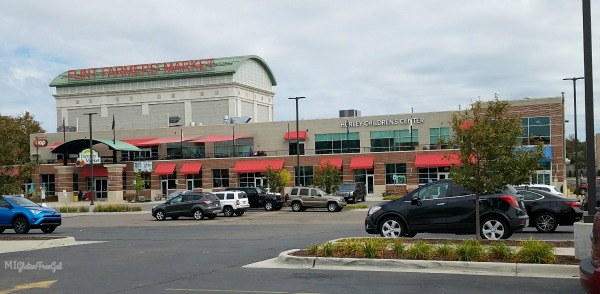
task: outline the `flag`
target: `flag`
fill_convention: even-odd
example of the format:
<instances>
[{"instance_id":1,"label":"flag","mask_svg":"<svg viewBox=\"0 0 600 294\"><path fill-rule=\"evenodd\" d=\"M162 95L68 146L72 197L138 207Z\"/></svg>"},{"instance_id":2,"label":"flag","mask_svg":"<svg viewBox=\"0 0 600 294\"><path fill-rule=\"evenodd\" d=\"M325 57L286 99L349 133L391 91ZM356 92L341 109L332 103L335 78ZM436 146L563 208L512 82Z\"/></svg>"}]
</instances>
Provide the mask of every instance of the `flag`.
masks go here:
<instances>
[{"instance_id":1,"label":"flag","mask_svg":"<svg viewBox=\"0 0 600 294\"><path fill-rule=\"evenodd\" d=\"M112 123L113 139L113 143L114 145L116 140L115 127L115 117L113 113Z\"/></svg>"}]
</instances>

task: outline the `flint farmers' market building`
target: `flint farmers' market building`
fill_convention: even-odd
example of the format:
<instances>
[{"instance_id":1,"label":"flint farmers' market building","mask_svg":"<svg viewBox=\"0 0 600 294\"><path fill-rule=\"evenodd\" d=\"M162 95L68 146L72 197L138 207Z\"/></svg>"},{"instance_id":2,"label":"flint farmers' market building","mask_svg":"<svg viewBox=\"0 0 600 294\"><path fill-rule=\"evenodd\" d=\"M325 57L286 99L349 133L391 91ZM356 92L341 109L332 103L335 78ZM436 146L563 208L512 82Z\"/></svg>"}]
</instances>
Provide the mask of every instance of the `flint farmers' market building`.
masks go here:
<instances>
[{"instance_id":1,"label":"flint farmers' market building","mask_svg":"<svg viewBox=\"0 0 600 294\"><path fill-rule=\"evenodd\" d=\"M315 171L328 162L341 170L343 181L358 181L366 183L368 194L382 195L383 191L401 193L415 189L419 185L447 177L452 161L443 155L458 152L446 145L451 135L450 119L457 110L370 116L361 116L359 111L332 111L332 119L300 120L298 133L295 121L273 121L276 79L266 62L258 56L231 57L70 70L59 75L49 84L56 89L57 132L31 135L31 154L41 163L34 176L34 187L44 187L48 196L90 190L90 179L93 172L97 200L119 201L130 195L135 195L134 184L135 172L140 170L146 186L141 192L147 199L179 189L211 191L240 186L262 186L267 184L261 173L268 168L285 169L295 176L298 151L300 162L299 174L289 185L310 185ZM545 141L546 157L532 182L561 185L564 181L564 110L562 97L511 100L511 111L520 115L525 133L521 141L527 146L530 138ZM92 129L93 148L100 156L100 162L94 165L77 163L78 159L89 158L90 125ZM310 99L300 100L300 113L311 112ZM295 146L299 138L299 150Z\"/></svg>"}]
</instances>

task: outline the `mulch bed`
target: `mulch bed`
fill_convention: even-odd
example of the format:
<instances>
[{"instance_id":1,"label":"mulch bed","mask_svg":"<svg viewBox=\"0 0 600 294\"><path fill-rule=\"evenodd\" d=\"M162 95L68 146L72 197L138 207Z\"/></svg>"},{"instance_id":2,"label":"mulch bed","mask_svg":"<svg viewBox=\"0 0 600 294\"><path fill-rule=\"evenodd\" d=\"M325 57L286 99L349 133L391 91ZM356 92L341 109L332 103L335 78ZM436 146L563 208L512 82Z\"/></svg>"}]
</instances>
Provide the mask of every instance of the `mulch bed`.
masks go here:
<instances>
[{"instance_id":1,"label":"mulch bed","mask_svg":"<svg viewBox=\"0 0 600 294\"><path fill-rule=\"evenodd\" d=\"M426 241L431 244L459 244L464 240L434 239L403 238L403 243L414 243L420 241ZM563 265L579 265L580 261L573 256L556 255L556 264ZM490 240L480 240L481 244L486 245L491 245L498 242L503 242L508 246L520 246L523 240L502 240L498 241ZM334 253L332 257L345 258L364 258L357 252L352 252L339 250ZM557 248L557 247L566 248L574 248L574 241L543 241ZM391 252L382 252L377 255L376 259L406 259L406 257L396 255L396 254L390 251ZM290 254L294 256L305 257L314 257L316 256L303 249ZM430 260L452 261L452 259L447 256L438 256L432 255ZM482 262L507 262L503 260L487 259Z\"/></svg>"}]
</instances>

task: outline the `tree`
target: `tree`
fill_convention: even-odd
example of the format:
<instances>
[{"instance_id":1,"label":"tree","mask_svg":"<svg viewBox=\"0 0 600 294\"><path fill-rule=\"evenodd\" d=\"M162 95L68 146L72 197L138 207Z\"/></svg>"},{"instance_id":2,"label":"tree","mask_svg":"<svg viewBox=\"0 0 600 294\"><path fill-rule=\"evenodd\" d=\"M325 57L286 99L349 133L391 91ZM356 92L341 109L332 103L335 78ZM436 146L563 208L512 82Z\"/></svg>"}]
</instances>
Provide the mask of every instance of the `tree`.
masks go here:
<instances>
[{"instance_id":1,"label":"tree","mask_svg":"<svg viewBox=\"0 0 600 294\"><path fill-rule=\"evenodd\" d=\"M270 191L279 193L283 195L285 186L289 183L292 177L288 171L284 169L278 171L272 170L270 165L264 173L263 171L263 175L267 180Z\"/></svg>"},{"instance_id":2,"label":"tree","mask_svg":"<svg viewBox=\"0 0 600 294\"><path fill-rule=\"evenodd\" d=\"M31 175L35 164L30 159L30 135L34 133L41 133L45 132L40 125L28 111L22 115L14 116L6 116L0 115L0 136L3 140L0 140L0 193L5 194L19 194L24 191L22 184L31 179Z\"/></svg>"},{"instance_id":3,"label":"tree","mask_svg":"<svg viewBox=\"0 0 600 294\"><path fill-rule=\"evenodd\" d=\"M145 186L145 180L142 178L141 171L139 170L135 172L134 187L134 188L136 191L136 202L139 198L139 191L143 190Z\"/></svg>"},{"instance_id":4,"label":"tree","mask_svg":"<svg viewBox=\"0 0 600 294\"><path fill-rule=\"evenodd\" d=\"M451 124L453 131L452 145L458 146L460 166L453 165L450 170L450 176L458 185L462 186L476 195L476 230L477 238L481 238L480 233L480 224L479 201L480 195L494 191L509 184L516 185L530 182L535 170L540 166L539 161L544 158L543 146L540 142L533 148L522 148L518 137L523 135L523 131L520 118L508 112L510 104L506 101L501 101L496 98L484 105L480 100L471 105L471 109L453 115Z\"/></svg>"},{"instance_id":5,"label":"tree","mask_svg":"<svg viewBox=\"0 0 600 294\"><path fill-rule=\"evenodd\" d=\"M575 139L572 133L565 141L566 157L570 159L571 164L576 164L579 171L585 171L586 167L587 146L585 141L581 142L581 141ZM575 144L577 144L577 149L577 154L575 154Z\"/></svg>"},{"instance_id":6,"label":"tree","mask_svg":"<svg viewBox=\"0 0 600 294\"><path fill-rule=\"evenodd\" d=\"M339 186L340 182L340 170L336 167L327 162L327 164L318 169L314 174L313 182L315 186L319 187L324 190L329 194L335 192Z\"/></svg>"}]
</instances>

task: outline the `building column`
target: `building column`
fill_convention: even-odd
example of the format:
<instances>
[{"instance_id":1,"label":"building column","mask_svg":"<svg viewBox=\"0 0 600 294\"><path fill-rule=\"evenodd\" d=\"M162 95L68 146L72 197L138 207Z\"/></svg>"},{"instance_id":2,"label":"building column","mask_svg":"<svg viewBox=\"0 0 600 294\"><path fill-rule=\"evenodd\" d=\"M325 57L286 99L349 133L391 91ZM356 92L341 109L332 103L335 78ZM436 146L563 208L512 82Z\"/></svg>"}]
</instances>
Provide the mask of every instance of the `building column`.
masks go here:
<instances>
[{"instance_id":1,"label":"building column","mask_svg":"<svg viewBox=\"0 0 600 294\"><path fill-rule=\"evenodd\" d=\"M68 166L58 165L54 167L57 172L55 178L55 192L58 197L58 202L62 203L67 202L74 202L73 180L73 174L75 170L75 166ZM66 200L63 194L63 190L66 191Z\"/></svg>"},{"instance_id":2,"label":"building column","mask_svg":"<svg viewBox=\"0 0 600 294\"><path fill-rule=\"evenodd\" d=\"M123 202L123 185L122 174L126 164L104 164L104 166L107 170L108 174L108 189L107 202Z\"/></svg>"}]
</instances>

